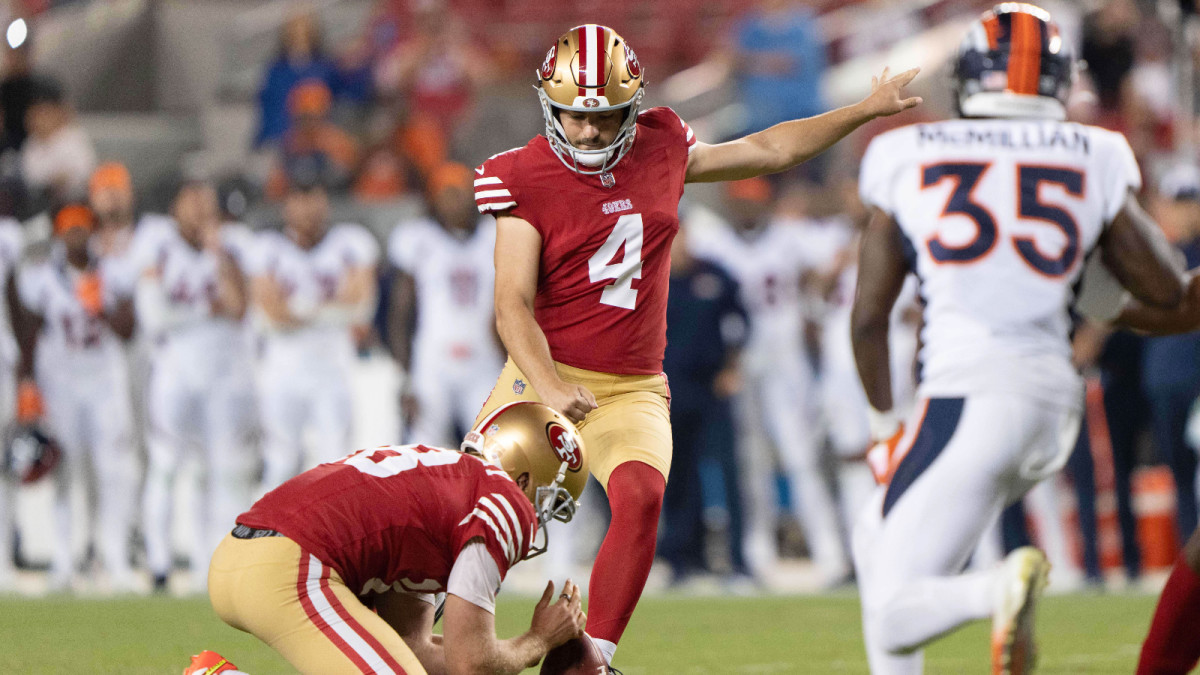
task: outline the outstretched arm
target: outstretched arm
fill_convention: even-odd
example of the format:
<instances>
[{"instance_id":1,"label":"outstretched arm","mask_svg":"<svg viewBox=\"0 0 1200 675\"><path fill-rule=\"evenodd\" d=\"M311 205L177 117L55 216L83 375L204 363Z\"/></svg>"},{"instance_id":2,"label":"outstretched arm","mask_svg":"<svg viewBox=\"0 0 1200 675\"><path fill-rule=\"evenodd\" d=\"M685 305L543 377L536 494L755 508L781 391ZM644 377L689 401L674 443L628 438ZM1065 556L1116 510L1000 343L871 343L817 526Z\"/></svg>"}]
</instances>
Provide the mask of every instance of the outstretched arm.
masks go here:
<instances>
[{"instance_id":1,"label":"outstretched arm","mask_svg":"<svg viewBox=\"0 0 1200 675\"><path fill-rule=\"evenodd\" d=\"M902 98L902 90L920 71L915 68L890 78L886 68L880 78L872 78L872 92L858 103L809 118L784 122L754 134L716 145L697 143L689 154L686 182L706 182L736 180L787 170L823 152L860 126L877 117L893 115L922 103L921 97Z\"/></svg>"}]
</instances>

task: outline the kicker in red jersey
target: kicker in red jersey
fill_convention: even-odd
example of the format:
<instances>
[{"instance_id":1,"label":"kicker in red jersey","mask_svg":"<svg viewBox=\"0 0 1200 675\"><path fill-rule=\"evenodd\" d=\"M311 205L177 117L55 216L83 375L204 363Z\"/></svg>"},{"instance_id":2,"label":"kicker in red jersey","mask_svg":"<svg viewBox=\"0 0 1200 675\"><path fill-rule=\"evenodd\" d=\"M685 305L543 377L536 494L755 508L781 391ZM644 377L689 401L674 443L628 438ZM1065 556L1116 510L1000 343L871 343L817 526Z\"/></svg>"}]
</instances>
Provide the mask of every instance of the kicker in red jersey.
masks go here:
<instances>
[{"instance_id":1,"label":"kicker in red jersey","mask_svg":"<svg viewBox=\"0 0 1200 675\"><path fill-rule=\"evenodd\" d=\"M611 172L612 187L605 187L605 175L580 175L565 167L541 135L525 146L494 156L476 169L476 202L481 212L506 212L529 222L543 237L535 316L548 341L553 360L582 369L618 374L659 374L664 352L670 245L679 227L678 206L683 193L688 153L696 141L689 127L669 108L659 107L639 114L634 148Z\"/></svg>"},{"instance_id":2,"label":"kicker in red jersey","mask_svg":"<svg viewBox=\"0 0 1200 675\"><path fill-rule=\"evenodd\" d=\"M503 470L460 452L416 445L361 450L337 461L318 466L272 490L236 521L241 525L279 531L337 571L348 588L360 595L393 589L415 592L444 591L452 566L463 546L472 538L482 537L503 578L509 568L527 555L538 526L534 509L520 488Z\"/></svg>"}]
</instances>

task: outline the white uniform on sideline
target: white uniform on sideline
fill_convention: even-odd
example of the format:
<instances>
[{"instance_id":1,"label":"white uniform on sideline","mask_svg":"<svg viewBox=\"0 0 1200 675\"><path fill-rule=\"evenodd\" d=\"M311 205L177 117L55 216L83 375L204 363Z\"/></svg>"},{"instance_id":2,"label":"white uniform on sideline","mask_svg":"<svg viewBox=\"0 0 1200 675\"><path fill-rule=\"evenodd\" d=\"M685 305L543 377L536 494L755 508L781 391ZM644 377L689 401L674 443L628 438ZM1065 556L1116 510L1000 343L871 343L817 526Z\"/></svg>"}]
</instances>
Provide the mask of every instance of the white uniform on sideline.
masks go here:
<instances>
[{"instance_id":1,"label":"white uniform on sideline","mask_svg":"<svg viewBox=\"0 0 1200 675\"><path fill-rule=\"evenodd\" d=\"M18 359L18 350L9 318L9 309L6 294L0 300L0 434L6 434L15 421L16 366ZM13 535L16 517L15 502L16 482L11 474L0 465L0 593L10 588L14 580ZM0 294L6 290L4 284L17 269L24 247L24 236L19 222L11 218L1 218L0 223ZM0 458L5 450L0 449Z\"/></svg>"},{"instance_id":2,"label":"white uniform on sideline","mask_svg":"<svg viewBox=\"0 0 1200 675\"><path fill-rule=\"evenodd\" d=\"M228 524L251 504L249 478L255 461L253 435L257 422L251 357L244 321L213 314L212 303L218 281L219 258L212 251L195 249L174 228L136 248L132 256L139 275L136 303L139 323L151 346L151 369L147 400L149 424L147 443L149 456L144 497L143 523L149 570L157 577L166 577L172 566L170 527L174 497L172 487L181 464L191 459L200 463L204 483L186 514L194 533L189 559L193 585L203 589L210 555L229 528ZM245 226L222 225L222 244L241 268L254 236Z\"/></svg>"},{"instance_id":3,"label":"white uniform on sideline","mask_svg":"<svg viewBox=\"0 0 1200 675\"><path fill-rule=\"evenodd\" d=\"M1068 309L1074 300L1074 286L1104 227L1120 212L1130 191L1140 187L1139 169L1127 142L1120 134L1076 124L1045 120L975 119L914 125L882 134L871 143L862 164L860 188L863 201L890 214L901 227L926 306L921 353L923 368L917 409L898 448L899 463L890 484L876 491L855 530L854 554L861 587L868 656L874 673L917 673L924 667L919 646L965 622L992 614L997 571L960 573L979 540L1005 507L1063 466L1078 434L1084 383L1071 362Z\"/></svg>"},{"instance_id":4,"label":"white uniform on sideline","mask_svg":"<svg viewBox=\"0 0 1200 675\"><path fill-rule=\"evenodd\" d=\"M371 233L359 224L333 224L318 243L306 251L281 231L260 232L250 259L248 277L271 277L284 289L289 307L305 309L295 312L313 317L297 328L279 327L266 321L260 369L259 400L263 437L264 467L263 490L271 489L310 466L340 457L349 445L353 417L350 377L355 351L350 325L370 317L349 317L343 312L325 312L350 269L377 264L380 247ZM312 460L305 463L305 431L310 432L313 443Z\"/></svg>"},{"instance_id":5,"label":"white uniform on sideline","mask_svg":"<svg viewBox=\"0 0 1200 675\"><path fill-rule=\"evenodd\" d=\"M89 315L76 296L76 285L82 274L67 263L63 244L55 242L47 259L22 268L18 275L18 292L22 303L42 320L34 362L35 378L44 398L46 431L59 442L64 455L55 473L55 529L50 588L66 588L76 569L71 543L73 524L70 494L88 485L97 503L90 532L115 590L129 589L132 585L129 542L136 496L136 460L127 362L124 342L103 319ZM101 258L97 263L105 308L131 296L128 277L118 261Z\"/></svg>"},{"instance_id":6,"label":"white uniform on sideline","mask_svg":"<svg viewBox=\"0 0 1200 675\"><path fill-rule=\"evenodd\" d=\"M746 522L755 524L747 534L748 563L757 569L773 561L763 555L763 537L773 544L775 515L774 464L762 449L767 442L778 450L779 464L788 481L794 506L824 584L841 581L849 571L849 561L841 541L836 504L821 466L817 430L815 383L803 342L805 309L801 289L801 275L810 260L802 231L794 222L774 220L755 232L739 233L729 226L695 229L688 242L695 254L718 262L738 283L742 301L749 316L750 332L741 356L745 386L736 403L743 459L747 465L746 480L752 516Z\"/></svg>"},{"instance_id":7,"label":"white uniform on sideline","mask_svg":"<svg viewBox=\"0 0 1200 675\"><path fill-rule=\"evenodd\" d=\"M410 373L406 374L420 409L407 438L451 448L462 434L469 430L488 396L503 365L503 356L495 337L493 308L495 225L493 217L481 218L473 234L460 239L432 220L425 219L399 225L388 238L388 257L394 266L414 278L417 314Z\"/></svg>"}]
</instances>

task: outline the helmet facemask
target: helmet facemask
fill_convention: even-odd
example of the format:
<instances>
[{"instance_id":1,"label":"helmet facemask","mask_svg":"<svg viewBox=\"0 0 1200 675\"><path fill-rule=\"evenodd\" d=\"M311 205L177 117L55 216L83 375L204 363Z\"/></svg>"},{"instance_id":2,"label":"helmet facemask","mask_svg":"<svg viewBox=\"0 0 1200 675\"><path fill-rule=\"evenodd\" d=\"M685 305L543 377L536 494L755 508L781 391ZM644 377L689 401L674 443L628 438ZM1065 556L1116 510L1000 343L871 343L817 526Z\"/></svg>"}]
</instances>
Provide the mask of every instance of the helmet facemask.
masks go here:
<instances>
[{"instance_id":1,"label":"helmet facemask","mask_svg":"<svg viewBox=\"0 0 1200 675\"><path fill-rule=\"evenodd\" d=\"M636 131L636 122L643 91L639 90L628 104L603 108L587 108L586 112L604 112L610 110L625 109L625 117L613 142L605 148L593 150L584 150L577 148L569 141L558 117L558 113L564 110L577 110L573 108L566 108L553 103L542 88L537 88L545 122L545 134L553 151L566 167L582 175L594 175L610 172L632 147L635 139Z\"/></svg>"},{"instance_id":2,"label":"helmet facemask","mask_svg":"<svg viewBox=\"0 0 1200 675\"><path fill-rule=\"evenodd\" d=\"M563 462L556 480L553 484L536 488L534 505L537 512L538 524L538 534L530 546L529 551L525 558L527 560L542 554L547 550L549 537L547 525L552 520L566 523L572 520L579 504L565 487L561 487L560 483L565 476L567 463Z\"/></svg>"}]
</instances>

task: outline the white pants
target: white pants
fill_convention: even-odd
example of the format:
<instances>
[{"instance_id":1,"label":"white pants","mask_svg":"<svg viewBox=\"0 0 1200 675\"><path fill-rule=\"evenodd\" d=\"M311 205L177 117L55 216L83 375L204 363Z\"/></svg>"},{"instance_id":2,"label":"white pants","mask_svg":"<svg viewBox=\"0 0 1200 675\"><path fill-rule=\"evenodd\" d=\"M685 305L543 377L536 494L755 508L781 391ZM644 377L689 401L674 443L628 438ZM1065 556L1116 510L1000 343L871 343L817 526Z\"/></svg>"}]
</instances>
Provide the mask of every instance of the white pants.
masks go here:
<instances>
[{"instance_id":1,"label":"white pants","mask_svg":"<svg viewBox=\"0 0 1200 675\"><path fill-rule=\"evenodd\" d=\"M772 444L778 452L778 464L788 481L796 514L806 534L814 562L825 581L833 581L848 572L849 565L840 537L836 505L820 464L820 448L817 441L812 375L806 363L798 355L794 358L780 358L747 362L744 390L736 402L747 495L747 561L754 569L772 561L763 554L764 538L774 539L772 525L776 520L774 469L767 446Z\"/></svg>"},{"instance_id":2,"label":"white pants","mask_svg":"<svg viewBox=\"0 0 1200 675\"><path fill-rule=\"evenodd\" d=\"M269 359L261 371L260 400L264 465L262 491L270 490L316 463L336 460L349 452L353 417L352 398L350 387L350 363L339 369L332 364L272 364ZM306 433L313 443L312 459L306 463L305 443Z\"/></svg>"},{"instance_id":3,"label":"white pants","mask_svg":"<svg viewBox=\"0 0 1200 675\"><path fill-rule=\"evenodd\" d=\"M961 573L984 532L994 524L1004 507L1018 499L1042 479L1059 470L1073 447L1081 412L1020 395L995 393L961 398L926 399L917 406L920 417L911 424L901 447L910 449L898 467L891 485L877 489L855 527L853 552L860 586L865 639L871 670L875 675L920 673L923 669L921 646L969 621L991 616L997 569Z\"/></svg>"},{"instance_id":4,"label":"white pants","mask_svg":"<svg viewBox=\"0 0 1200 675\"><path fill-rule=\"evenodd\" d=\"M256 422L254 392L248 366L205 380L191 376L175 362L155 363L148 391L150 426L148 437L149 463L146 480L143 512L148 566L154 575L167 575L172 562L170 530L174 483L180 466L189 460L198 462L202 468L202 488L185 511L193 534L189 560L192 579L202 588L211 555L225 534L233 527L236 517L251 506L250 476L256 459L253 438Z\"/></svg>"},{"instance_id":5,"label":"white pants","mask_svg":"<svg viewBox=\"0 0 1200 675\"><path fill-rule=\"evenodd\" d=\"M15 505L17 482L13 475L3 467L4 448L0 448L0 591L6 589L11 581L14 573L13 546L13 534L16 524L16 514ZM15 419L15 374L12 364L0 363L0 437L7 438L9 430Z\"/></svg>"},{"instance_id":6,"label":"white pants","mask_svg":"<svg viewBox=\"0 0 1200 675\"><path fill-rule=\"evenodd\" d=\"M422 359L415 361L409 385L418 402L418 413L405 435L409 442L429 444L441 447L457 448L462 439L456 432L456 428L463 433L472 429L475 419L489 397L504 362L487 354L480 357L462 361L445 362Z\"/></svg>"},{"instance_id":7,"label":"white pants","mask_svg":"<svg viewBox=\"0 0 1200 675\"><path fill-rule=\"evenodd\" d=\"M124 363L115 363L103 370L83 373L50 371L52 365L42 361L39 365L38 382L44 397L46 430L60 445L64 456L55 472L55 544L51 569L54 585L65 584L74 573L76 564L72 552L72 531L76 525L72 519L71 493L90 488L97 507L89 531L114 586L127 588L131 583L129 539L136 499L136 463L128 374Z\"/></svg>"}]
</instances>

